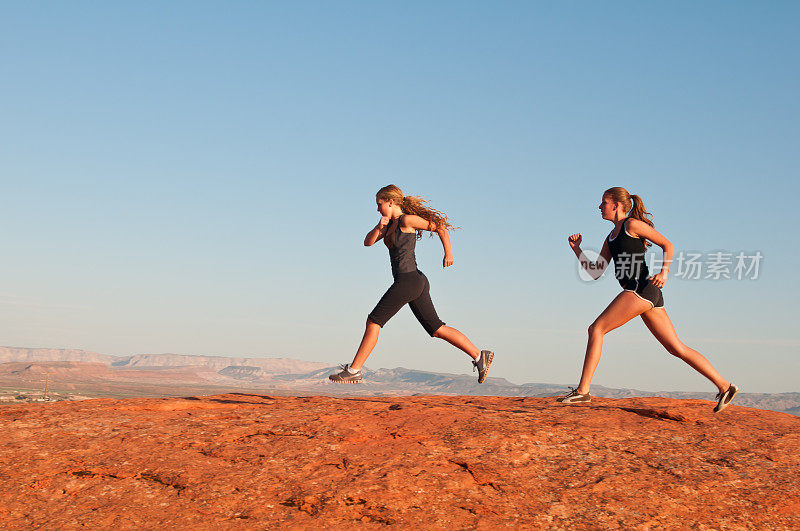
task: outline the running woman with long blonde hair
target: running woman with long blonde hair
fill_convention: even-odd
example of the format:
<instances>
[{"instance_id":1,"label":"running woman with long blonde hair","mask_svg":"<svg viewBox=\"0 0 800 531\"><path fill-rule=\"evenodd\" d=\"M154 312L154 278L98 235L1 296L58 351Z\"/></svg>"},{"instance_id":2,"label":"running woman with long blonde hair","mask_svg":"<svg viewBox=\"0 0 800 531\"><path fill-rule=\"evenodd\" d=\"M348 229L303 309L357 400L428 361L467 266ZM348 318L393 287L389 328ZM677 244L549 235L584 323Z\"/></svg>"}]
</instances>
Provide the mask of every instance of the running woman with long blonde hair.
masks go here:
<instances>
[{"instance_id":1,"label":"running woman with long blonde hair","mask_svg":"<svg viewBox=\"0 0 800 531\"><path fill-rule=\"evenodd\" d=\"M448 231L454 228L443 213L426 206L427 200L414 196L405 196L397 186L389 185L380 189L376 195L377 209L381 216L380 222L365 236L364 245L369 247L382 238L389 252L392 273L394 281L367 318L364 335L352 363L341 366L341 371L328 377L336 383L360 383L362 379L361 368L377 343L380 330L404 305L408 304L414 315L430 336L442 339L463 351L472 358L473 370L478 369L478 382L483 384L493 360L493 352L476 348L468 338L456 329L445 325L439 318L430 297L428 278L416 267L415 244L425 230L438 235L444 249L443 267L450 267L454 262Z\"/></svg>"},{"instance_id":2,"label":"running woman with long blonde hair","mask_svg":"<svg viewBox=\"0 0 800 531\"><path fill-rule=\"evenodd\" d=\"M715 413L725 409L738 391L737 387L723 378L706 358L680 341L665 309L661 289L667 280L672 259L673 245L655 229L641 198L620 187L614 187L605 191L599 206L602 218L612 222L615 226L604 242L598 260L592 264L581 250L582 237L580 233L569 236L568 241L583 268L595 279L599 278L610 261L614 261L616 276L623 290L588 328L589 337L580 382L577 388L556 401L564 403L584 403L592 400L589 392L591 381L601 356L603 338L605 334L621 326L635 317L640 316L650 331L669 353L683 360L713 383L718 389ZM652 242L663 250L662 270L651 277L645 262L645 249Z\"/></svg>"}]
</instances>

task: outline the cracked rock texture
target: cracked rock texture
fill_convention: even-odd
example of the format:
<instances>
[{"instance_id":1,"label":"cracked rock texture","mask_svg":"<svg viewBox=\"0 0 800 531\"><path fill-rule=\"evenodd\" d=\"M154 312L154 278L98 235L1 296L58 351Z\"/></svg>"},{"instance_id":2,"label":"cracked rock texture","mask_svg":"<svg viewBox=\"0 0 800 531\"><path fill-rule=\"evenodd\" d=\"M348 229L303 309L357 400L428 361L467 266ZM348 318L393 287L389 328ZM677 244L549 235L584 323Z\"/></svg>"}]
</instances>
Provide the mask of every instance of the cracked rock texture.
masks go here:
<instances>
[{"instance_id":1,"label":"cracked rock texture","mask_svg":"<svg viewBox=\"0 0 800 531\"><path fill-rule=\"evenodd\" d=\"M543 398L473 397L336 398L273 397L250 394L229 394L209 397L109 400L3 406L0 410L0 527L66 529L89 527L134 529L171 527L201 529L327 528L337 526L381 527L387 524L431 528L493 528L504 526L587 529L598 528L796 529L800 527L800 417L733 406L715 417L709 402L671 399L598 399L587 405L563 406Z\"/></svg>"}]
</instances>

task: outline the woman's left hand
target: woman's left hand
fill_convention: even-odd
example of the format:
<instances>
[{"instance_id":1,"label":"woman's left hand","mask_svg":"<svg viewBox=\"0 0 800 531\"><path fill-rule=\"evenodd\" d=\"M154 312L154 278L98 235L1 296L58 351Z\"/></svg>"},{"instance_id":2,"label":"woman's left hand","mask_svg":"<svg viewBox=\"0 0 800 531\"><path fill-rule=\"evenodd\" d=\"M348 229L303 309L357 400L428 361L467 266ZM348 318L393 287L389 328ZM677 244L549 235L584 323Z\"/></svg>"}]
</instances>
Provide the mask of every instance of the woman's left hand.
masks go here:
<instances>
[{"instance_id":1,"label":"woman's left hand","mask_svg":"<svg viewBox=\"0 0 800 531\"><path fill-rule=\"evenodd\" d=\"M443 259L443 268L449 267L449 266L453 265L454 261L454 259L452 255L445 255Z\"/></svg>"},{"instance_id":2,"label":"woman's left hand","mask_svg":"<svg viewBox=\"0 0 800 531\"><path fill-rule=\"evenodd\" d=\"M662 288L665 284L667 279L667 275L662 272L661 272L651 277L650 281L651 280L653 284L653 285L659 288Z\"/></svg>"}]
</instances>

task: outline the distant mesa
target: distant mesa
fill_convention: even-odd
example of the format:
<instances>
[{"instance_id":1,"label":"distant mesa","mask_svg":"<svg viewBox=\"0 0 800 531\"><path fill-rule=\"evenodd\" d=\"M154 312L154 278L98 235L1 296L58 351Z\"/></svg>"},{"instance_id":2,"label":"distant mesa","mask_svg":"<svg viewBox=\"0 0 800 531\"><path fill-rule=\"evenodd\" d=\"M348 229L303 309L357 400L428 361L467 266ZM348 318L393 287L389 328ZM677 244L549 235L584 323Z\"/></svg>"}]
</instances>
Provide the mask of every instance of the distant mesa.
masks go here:
<instances>
[{"instance_id":1,"label":"distant mesa","mask_svg":"<svg viewBox=\"0 0 800 531\"><path fill-rule=\"evenodd\" d=\"M115 357L98 353L74 349L54 349L32 348L0 347L0 363L16 361L23 362L73 361L78 362L111 364L115 359Z\"/></svg>"},{"instance_id":2,"label":"distant mesa","mask_svg":"<svg viewBox=\"0 0 800 531\"><path fill-rule=\"evenodd\" d=\"M167 354L140 354L129 356L113 356L75 349L48 349L5 347L0 347L0 363L11 362L70 362L101 363L114 368L169 367L202 366L218 371L230 366L251 366L260 367L264 374L277 374L302 373L325 368L328 364L284 358L260 358Z\"/></svg>"},{"instance_id":3,"label":"distant mesa","mask_svg":"<svg viewBox=\"0 0 800 531\"><path fill-rule=\"evenodd\" d=\"M260 367L250 366L228 366L218 372L221 375L237 379L246 380L254 380L262 378L265 372Z\"/></svg>"},{"instance_id":4,"label":"distant mesa","mask_svg":"<svg viewBox=\"0 0 800 531\"><path fill-rule=\"evenodd\" d=\"M151 367L184 366L206 366L216 371L220 371L230 366L253 366L261 368L264 374L282 374L294 372L305 372L326 367L325 363L303 361L286 358L257 358L214 356L167 354L139 354L133 356L116 358L110 365L117 367Z\"/></svg>"}]
</instances>

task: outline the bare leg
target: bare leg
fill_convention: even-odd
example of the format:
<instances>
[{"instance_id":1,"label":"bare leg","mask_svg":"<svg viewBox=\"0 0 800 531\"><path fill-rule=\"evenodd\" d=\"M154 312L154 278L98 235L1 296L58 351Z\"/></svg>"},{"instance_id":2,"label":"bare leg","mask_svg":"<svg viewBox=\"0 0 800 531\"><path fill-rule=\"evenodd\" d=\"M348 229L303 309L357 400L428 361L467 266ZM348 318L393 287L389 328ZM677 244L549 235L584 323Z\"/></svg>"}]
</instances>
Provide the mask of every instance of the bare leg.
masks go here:
<instances>
[{"instance_id":1,"label":"bare leg","mask_svg":"<svg viewBox=\"0 0 800 531\"><path fill-rule=\"evenodd\" d=\"M581 394L587 394L595 371L601 356L603 340L603 336L651 308L651 304L631 292L622 291L609 305L591 325L588 330L589 335L584 363L581 377L577 392Z\"/></svg>"},{"instance_id":2,"label":"bare leg","mask_svg":"<svg viewBox=\"0 0 800 531\"><path fill-rule=\"evenodd\" d=\"M367 319L365 331L361 342L353 361L349 366L354 370L359 370L363 365L371 353L377 343L378 338L381 326Z\"/></svg>"},{"instance_id":3,"label":"bare leg","mask_svg":"<svg viewBox=\"0 0 800 531\"><path fill-rule=\"evenodd\" d=\"M458 330L449 326L443 325L432 336L443 339L452 345L462 350L472 358L477 359L480 354L480 350L462 333Z\"/></svg>"},{"instance_id":4,"label":"bare leg","mask_svg":"<svg viewBox=\"0 0 800 531\"><path fill-rule=\"evenodd\" d=\"M641 317L647 327L660 343L665 347L668 352L684 361L716 385L720 392L724 392L731 384L721 376L704 356L682 343L678 337L670 320L664 308L654 308L642 314Z\"/></svg>"}]
</instances>

